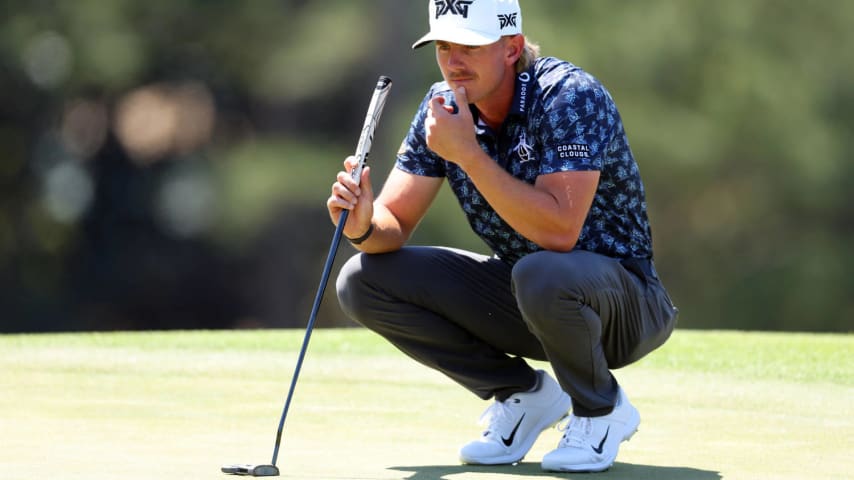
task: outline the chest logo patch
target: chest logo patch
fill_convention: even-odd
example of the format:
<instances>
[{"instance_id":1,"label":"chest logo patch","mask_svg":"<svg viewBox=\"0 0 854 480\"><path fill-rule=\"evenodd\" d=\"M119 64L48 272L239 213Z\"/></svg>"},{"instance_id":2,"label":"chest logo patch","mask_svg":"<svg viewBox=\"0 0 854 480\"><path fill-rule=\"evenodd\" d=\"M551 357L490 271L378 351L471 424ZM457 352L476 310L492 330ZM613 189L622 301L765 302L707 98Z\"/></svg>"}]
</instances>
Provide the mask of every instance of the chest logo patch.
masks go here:
<instances>
[{"instance_id":1,"label":"chest logo patch","mask_svg":"<svg viewBox=\"0 0 854 480\"><path fill-rule=\"evenodd\" d=\"M519 157L521 163L525 163L535 159L535 155L533 147L527 142L526 136L523 131L518 140L517 145L513 148L513 152L515 152Z\"/></svg>"}]
</instances>

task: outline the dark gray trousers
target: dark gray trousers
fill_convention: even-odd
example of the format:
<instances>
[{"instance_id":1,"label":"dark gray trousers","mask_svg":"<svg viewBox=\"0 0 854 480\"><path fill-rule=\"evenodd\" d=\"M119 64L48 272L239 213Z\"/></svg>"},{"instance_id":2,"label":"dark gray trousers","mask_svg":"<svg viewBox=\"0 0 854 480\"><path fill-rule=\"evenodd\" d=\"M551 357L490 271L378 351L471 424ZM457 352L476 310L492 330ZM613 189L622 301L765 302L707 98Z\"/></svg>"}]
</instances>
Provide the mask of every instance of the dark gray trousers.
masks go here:
<instances>
[{"instance_id":1,"label":"dark gray trousers","mask_svg":"<svg viewBox=\"0 0 854 480\"><path fill-rule=\"evenodd\" d=\"M560 385L572 397L574 413L583 417L609 414L617 398L618 385L611 371L636 361L664 343L674 328L677 312L655 272L651 260L621 260L583 251L563 253L543 251L525 256L512 267L495 258L455 249L436 247L407 247L388 254L356 254L342 267L337 280L337 292L342 309L349 317L378 333L403 352L424 365L440 371L485 400L493 397L502 400L514 393L530 389L536 381L536 374L523 358L549 361Z\"/></svg>"}]
</instances>

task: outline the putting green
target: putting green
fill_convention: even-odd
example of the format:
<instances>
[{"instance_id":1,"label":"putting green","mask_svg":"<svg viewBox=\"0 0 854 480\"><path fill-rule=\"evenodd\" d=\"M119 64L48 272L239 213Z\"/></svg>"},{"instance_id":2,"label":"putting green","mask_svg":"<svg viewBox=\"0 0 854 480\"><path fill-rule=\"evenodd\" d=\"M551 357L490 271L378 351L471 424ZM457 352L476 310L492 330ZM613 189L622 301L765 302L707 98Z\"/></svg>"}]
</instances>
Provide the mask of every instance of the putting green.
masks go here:
<instances>
[{"instance_id":1,"label":"putting green","mask_svg":"<svg viewBox=\"0 0 854 480\"><path fill-rule=\"evenodd\" d=\"M850 335L812 335L678 330L664 348L616 374L642 415L640 432L624 445L614 467L601 475L541 473L538 460L558 443L559 432L546 430L524 461L517 466L479 467L458 465L456 449L479 433L477 418L486 405L439 374L419 366L364 329L345 329L315 331L285 428L278 464L285 479L391 479L434 480L550 478L563 479L755 479L854 478L850 439L854 438L854 338ZM227 479L218 469L224 463L269 463L279 417L304 332L300 330L243 331L0 336L0 479Z\"/></svg>"}]
</instances>

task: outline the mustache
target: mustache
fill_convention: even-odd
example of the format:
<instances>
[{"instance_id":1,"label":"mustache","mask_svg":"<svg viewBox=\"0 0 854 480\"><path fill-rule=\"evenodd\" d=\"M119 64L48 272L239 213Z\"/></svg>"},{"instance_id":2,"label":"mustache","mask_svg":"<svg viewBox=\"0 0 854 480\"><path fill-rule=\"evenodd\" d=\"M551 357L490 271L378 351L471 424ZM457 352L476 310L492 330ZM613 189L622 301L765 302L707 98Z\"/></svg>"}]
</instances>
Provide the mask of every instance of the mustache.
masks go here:
<instances>
[{"instance_id":1,"label":"mustache","mask_svg":"<svg viewBox=\"0 0 854 480\"><path fill-rule=\"evenodd\" d=\"M451 81L463 79L471 79L475 76L473 72L463 71L459 72L449 73L447 80Z\"/></svg>"}]
</instances>

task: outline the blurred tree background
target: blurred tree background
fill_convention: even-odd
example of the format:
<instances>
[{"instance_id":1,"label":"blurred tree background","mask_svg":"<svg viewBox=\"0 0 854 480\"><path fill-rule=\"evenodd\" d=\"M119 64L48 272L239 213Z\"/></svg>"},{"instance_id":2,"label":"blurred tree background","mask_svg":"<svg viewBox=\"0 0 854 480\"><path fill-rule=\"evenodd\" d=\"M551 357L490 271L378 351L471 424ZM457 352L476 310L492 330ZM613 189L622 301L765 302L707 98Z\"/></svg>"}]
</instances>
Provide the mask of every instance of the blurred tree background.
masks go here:
<instances>
[{"instance_id":1,"label":"blurred tree background","mask_svg":"<svg viewBox=\"0 0 854 480\"><path fill-rule=\"evenodd\" d=\"M384 73L396 81L370 156L376 180L384 179L420 98L439 76L430 47L412 53L408 46L427 29L426 1L182 0L145 2L140 0L0 1L0 332L175 328L292 327L305 325L333 231L324 204L343 158L353 151L376 77ZM854 139L854 32L854 1L742 0L699 1L523 0L525 32L550 55L568 59L599 77L617 100L646 183L659 270L681 310L680 327L824 331L851 331L854 324ZM414 237L414 243L451 245L485 252L446 190ZM330 288L319 318L319 326L351 325L340 312ZM343 242L336 266L354 252Z\"/></svg>"}]
</instances>

